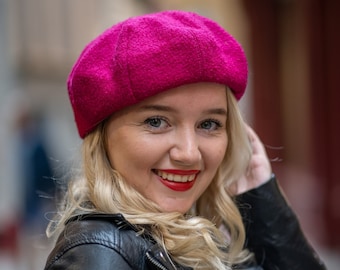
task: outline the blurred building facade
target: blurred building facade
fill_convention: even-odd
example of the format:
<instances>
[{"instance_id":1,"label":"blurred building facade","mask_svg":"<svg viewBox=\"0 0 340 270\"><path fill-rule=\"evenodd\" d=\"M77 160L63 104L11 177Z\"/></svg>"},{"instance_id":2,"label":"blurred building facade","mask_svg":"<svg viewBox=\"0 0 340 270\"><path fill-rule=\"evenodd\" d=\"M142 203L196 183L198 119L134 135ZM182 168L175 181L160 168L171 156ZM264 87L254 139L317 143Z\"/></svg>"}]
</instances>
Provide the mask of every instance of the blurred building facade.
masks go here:
<instances>
[{"instance_id":1,"label":"blurred building facade","mask_svg":"<svg viewBox=\"0 0 340 270\"><path fill-rule=\"evenodd\" d=\"M243 1L251 25L250 36L253 75L253 82L254 124L264 141L271 145L279 145L284 146L283 157L284 162L278 166L278 170L291 199L302 205L300 213L306 220L305 225L319 244L340 249L340 183L337 171L339 161L340 141L340 108L337 103L340 98L338 79L340 72L338 62L340 58L338 51L340 43L340 33L337 27L340 21L337 11L340 10L340 2L331 0L267 1L248 1Z\"/></svg>"},{"instance_id":2,"label":"blurred building facade","mask_svg":"<svg viewBox=\"0 0 340 270\"><path fill-rule=\"evenodd\" d=\"M74 157L80 143L68 100L65 82L72 65L85 45L98 34L111 25L128 17L160 10L179 9L198 12L217 21L239 40L249 58L250 71L248 92L241 104L245 117L255 128L266 145L275 170L311 242L318 247L340 251L340 183L337 173L340 148L340 107L336 103L340 99L337 81L339 70L339 32L336 28L340 21L336 11L340 9L339 2L335 0L208 0L65 0L49 1L41 0L0 0L0 59L2 64L0 71L0 91L2 112L2 126L0 142L2 147L0 169L1 205L15 205L16 210L20 208L20 200L8 195L20 190L20 185L12 179L18 177L11 163L10 144L13 131L10 127L17 109L23 99L46 116L44 132L56 175L65 173L69 167L68 161ZM0 207L0 214L14 220L8 208ZM0 220L0 229L5 226Z\"/></svg>"}]
</instances>

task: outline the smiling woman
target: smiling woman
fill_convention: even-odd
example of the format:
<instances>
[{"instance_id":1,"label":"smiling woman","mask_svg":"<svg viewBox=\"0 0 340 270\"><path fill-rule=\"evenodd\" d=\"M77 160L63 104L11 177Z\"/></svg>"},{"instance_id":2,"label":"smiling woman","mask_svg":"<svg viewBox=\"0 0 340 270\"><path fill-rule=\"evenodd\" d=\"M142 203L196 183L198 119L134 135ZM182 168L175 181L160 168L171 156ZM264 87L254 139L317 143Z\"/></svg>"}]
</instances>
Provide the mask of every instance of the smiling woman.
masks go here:
<instances>
[{"instance_id":1,"label":"smiling woman","mask_svg":"<svg viewBox=\"0 0 340 270\"><path fill-rule=\"evenodd\" d=\"M107 148L109 160L112 168L119 172L126 181L138 191L141 195L157 204L161 211L186 213L206 189L215 175L223 159L227 147L226 114L227 110L226 89L224 85L212 83L197 83L182 86L169 90L147 99L135 105L125 108L118 116L112 115L107 123Z\"/></svg>"},{"instance_id":2,"label":"smiling woman","mask_svg":"<svg viewBox=\"0 0 340 270\"><path fill-rule=\"evenodd\" d=\"M176 11L166 11L132 18L113 26L91 42L83 51L73 68L68 80L68 89L80 137L84 139L82 147L83 163L81 173L72 180L56 221L51 223L47 233L59 233L59 238L47 261L45 269L233 269L325 269L300 231L297 219L280 192L262 143L251 128L243 122L237 103L245 91L247 79L247 63L242 48L230 35L214 22L195 13Z\"/></svg>"}]
</instances>

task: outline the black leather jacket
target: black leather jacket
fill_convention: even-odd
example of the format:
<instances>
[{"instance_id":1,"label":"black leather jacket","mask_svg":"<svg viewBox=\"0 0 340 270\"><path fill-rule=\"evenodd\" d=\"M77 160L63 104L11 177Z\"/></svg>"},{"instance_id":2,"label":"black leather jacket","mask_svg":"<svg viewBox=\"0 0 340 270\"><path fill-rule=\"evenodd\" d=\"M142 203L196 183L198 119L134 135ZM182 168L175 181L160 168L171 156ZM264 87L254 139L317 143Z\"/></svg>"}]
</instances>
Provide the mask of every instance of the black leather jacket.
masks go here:
<instances>
[{"instance_id":1,"label":"black leather jacket","mask_svg":"<svg viewBox=\"0 0 340 270\"><path fill-rule=\"evenodd\" d=\"M149 237L142 235L138 235L133 226L127 222L121 214L92 214L79 216L68 221L64 230L57 241L56 245L47 260L45 270L67 269L72 270L91 270L95 269L100 270L118 269L122 270L183 269L189 269L182 266L174 265L164 250ZM247 192L236 198L246 227L247 235L246 247L255 254L256 262L248 265L238 265L233 268L237 269L258 270L264 269L269 270L315 270L326 269L306 240L301 230L296 217L282 196L276 182L275 177L260 187Z\"/></svg>"}]
</instances>

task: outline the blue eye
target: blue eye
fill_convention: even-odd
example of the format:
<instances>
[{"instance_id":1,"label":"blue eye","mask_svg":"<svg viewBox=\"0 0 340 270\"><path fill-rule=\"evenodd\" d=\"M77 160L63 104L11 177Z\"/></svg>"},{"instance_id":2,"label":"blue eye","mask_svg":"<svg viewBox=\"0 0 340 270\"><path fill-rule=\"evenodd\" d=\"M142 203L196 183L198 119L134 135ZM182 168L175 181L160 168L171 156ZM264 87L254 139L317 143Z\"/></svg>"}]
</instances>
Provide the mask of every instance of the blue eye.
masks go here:
<instances>
[{"instance_id":1,"label":"blue eye","mask_svg":"<svg viewBox=\"0 0 340 270\"><path fill-rule=\"evenodd\" d=\"M209 119L210 120L206 120L202 122L199 126L199 128L206 130L211 131L217 130L218 128L222 127L221 123L217 120Z\"/></svg>"},{"instance_id":2,"label":"blue eye","mask_svg":"<svg viewBox=\"0 0 340 270\"><path fill-rule=\"evenodd\" d=\"M151 117L147 119L143 122L146 124L150 127L156 129L162 129L166 128L170 126L166 120L161 117Z\"/></svg>"}]
</instances>

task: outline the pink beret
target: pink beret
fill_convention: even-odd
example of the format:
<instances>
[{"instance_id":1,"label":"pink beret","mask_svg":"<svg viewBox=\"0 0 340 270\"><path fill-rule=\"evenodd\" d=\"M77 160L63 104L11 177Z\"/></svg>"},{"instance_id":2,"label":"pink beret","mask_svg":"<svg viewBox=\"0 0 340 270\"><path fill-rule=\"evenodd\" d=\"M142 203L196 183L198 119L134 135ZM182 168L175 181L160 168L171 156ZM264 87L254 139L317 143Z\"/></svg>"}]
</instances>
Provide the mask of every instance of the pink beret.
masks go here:
<instances>
[{"instance_id":1,"label":"pink beret","mask_svg":"<svg viewBox=\"0 0 340 270\"><path fill-rule=\"evenodd\" d=\"M130 18L109 28L88 44L83 51L73 67L68 79L68 90L79 134L83 138L96 127L99 123L118 110L137 103L149 97L171 88L186 84L200 82L214 82L226 85L232 90L237 100L241 98L245 90L247 82L247 61L243 50L236 40L216 23L209 19L194 13L181 11L166 11Z\"/></svg>"}]
</instances>

